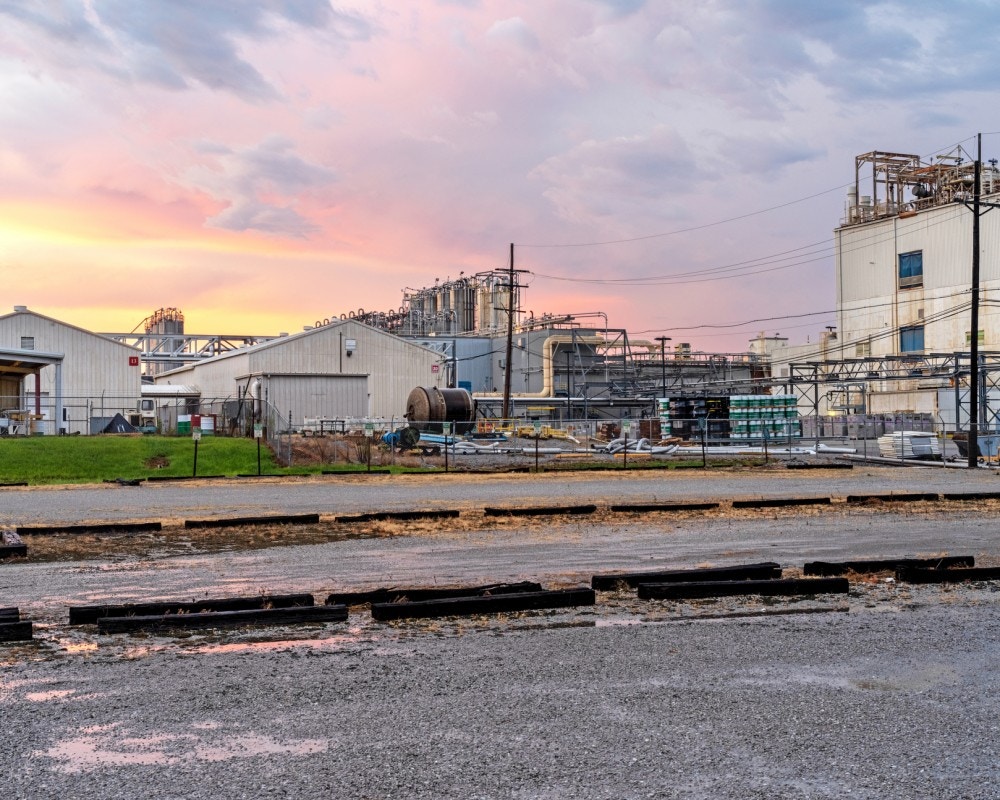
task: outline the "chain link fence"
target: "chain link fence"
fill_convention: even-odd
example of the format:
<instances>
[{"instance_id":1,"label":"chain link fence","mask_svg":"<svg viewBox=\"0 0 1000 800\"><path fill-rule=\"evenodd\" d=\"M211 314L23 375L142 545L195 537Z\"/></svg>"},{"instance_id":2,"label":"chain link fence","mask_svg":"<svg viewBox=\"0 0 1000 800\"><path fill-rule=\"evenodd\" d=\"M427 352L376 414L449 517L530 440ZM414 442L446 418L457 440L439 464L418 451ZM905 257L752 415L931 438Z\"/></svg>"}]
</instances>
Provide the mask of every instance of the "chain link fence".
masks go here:
<instances>
[{"instance_id":1,"label":"chain link fence","mask_svg":"<svg viewBox=\"0 0 1000 800\"><path fill-rule=\"evenodd\" d=\"M866 455L879 455L879 438L902 432L934 434L945 457L964 455L966 433L932 415L909 413L825 416L800 416L797 408L772 405L769 410L731 406L727 413L713 415L712 407L706 406L702 415L678 416L661 409L661 416L613 419L483 419L455 424L451 434L475 441L510 439L541 440L568 450L589 451L626 435L630 441L646 440L654 444L669 440L715 448L734 447L816 448L820 443L851 448ZM404 419L304 419L296 422L291 410L282 411L262 400L230 398L104 396L64 398L59 422L54 404L45 396L37 407L23 398L0 398L0 436L39 435L94 435L138 432L188 437L196 427L203 436L262 437L282 465L293 466L297 444L305 437L338 438L350 442L351 448L326 447L331 460L362 459L381 448L399 449L399 431L410 424ZM1000 432L983 426L979 434L979 456L996 460ZM423 445L441 445L441 422L419 422Z\"/></svg>"}]
</instances>

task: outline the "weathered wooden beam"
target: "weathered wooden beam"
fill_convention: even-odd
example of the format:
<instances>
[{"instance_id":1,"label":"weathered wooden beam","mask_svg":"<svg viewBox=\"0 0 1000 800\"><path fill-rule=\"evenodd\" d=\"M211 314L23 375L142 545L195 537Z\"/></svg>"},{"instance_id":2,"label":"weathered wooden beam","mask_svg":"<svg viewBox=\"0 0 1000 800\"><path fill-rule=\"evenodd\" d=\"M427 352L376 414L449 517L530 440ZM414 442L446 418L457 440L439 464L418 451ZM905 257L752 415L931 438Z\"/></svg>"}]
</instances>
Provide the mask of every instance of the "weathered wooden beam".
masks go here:
<instances>
[{"instance_id":1,"label":"weathered wooden beam","mask_svg":"<svg viewBox=\"0 0 1000 800\"><path fill-rule=\"evenodd\" d=\"M433 519L456 518L461 514L458 510L450 509L436 510L392 511L366 513L357 515L337 516L334 520L339 523L359 523L390 520L409 521L421 519Z\"/></svg>"},{"instance_id":2,"label":"weathered wooden beam","mask_svg":"<svg viewBox=\"0 0 1000 800\"><path fill-rule=\"evenodd\" d=\"M71 606L69 610L69 625L96 624L101 617L118 617L197 613L202 612L247 610L256 609L314 607L314 598L310 593L301 594L261 595L242 597L207 599L192 601L174 601L122 604L112 605L108 604L81 606Z\"/></svg>"},{"instance_id":3,"label":"weathered wooden beam","mask_svg":"<svg viewBox=\"0 0 1000 800\"><path fill-rule=\"evenodd\" d=\"M1000 567L992 567L941 569L933 569L914 567L906 567L896 570L896 579L903 582L921 584L972 581L988 581L1000 579Z\"/></svg>"},{"instance_id":4,"label":"weathered wooden beam","mask_svg":"<svg viewBox=\"0 0 1000 800\"><path fill-rule=\"evenodd\" d=\"M637 591L639 599L677 600L746 595L783 596L835 593L848 593L850 584L846 578L812 578L807 579L754 580L740 581L716 581L697 583L665 584L640 584Z\"/></svg>"},{"instance_id":5,"label":"weathered wooden beam","mask_svg":"<svg viewBox=\"0 0 1000 800\"><path fill-rule=\"evenodd\" d=\"M113 522L86 524L47 525L39 526L18 526L15 531L20 535L82 534L151 532L160 531L162 527L162 523L158 521L149 521L145 522Z\"/></svg>"},{"instance_id":6,"label":"weathered wooden beam","mask_svg":"<svg viewBox=\"0 0 1000 800\"><path fill-rule=\"evenodd\" d=\"M534 582L522 582L513 584L499 584L470 587L444 588L420 588L416 587L384 588L361 592L331 593L326 600L326 604L344 604L351 606L364 604L409 602L465 597L542 591L542 585Z\"/></svg>"},{"instance_id":7,"label":"weathered wooden beam","mask_svg":"<svg viewBox=\"0 0 1000 800\"><path fill-rule=\"evenodd\" d=\"M395 603L373 604L371 609L373 620L384 621L411 618L421 618L451 616L465 616L479 614L494 614L532 610L593 605L596 601L594 590L587 588L572 589L499 595Z\"/></svg>"},{"instance_id":8,"label":"weathered wooden beam","mask_svg":"<svg viewBox=\"0 0 1000 800\"><path fill-rule=\"evenodd\" d=\"M184 526L186 529L205 528L234 527L260 525L297 524L314 524L319 522L319 513L309 513L307 514L283 515L263 515L250 517L218 518L195 520L185 520Z\"/></svg>"},{"instance_id":9,"label":"weathered wooden beam","mask_svg":"<svg viewBox=\"0 0 1000 800\"><path fill-rule=\"evenodd\" d=\"M27 545L23 544L17 545L0 545L0 560L15 557L26 557L28 550Z\"/></svg>"},{"instance_id":10,"label":"weathered wooden beam","mask_svg":"<svg viewBox=\"0 0 1000 800\"><path fill-rule=\"evenodd\" d=\"M608 507L612 512L621 513L675 512L679 511L712 510L720 508L720 502L675 502L673 503L617 504Z\"/></svg>"},{"instance_id":11,"label":"weathered wooden beam","mask_svg":"<svg viewBox=\"0 0 1000 800\"><path fill-rule=\"evenodd\" d=\"M958 492L956 493L946 493L942 494L942 498L947 501L976 501L995 500L1000 499L1000 492Z\"/></svg>"},{"instance_id":12,"label":"weathered wooden beam","mask_svg":"<svg viewBox=\"0 0 1000 800\"><path fill-rule=\"evenodd\" d=\"M489 516L532 516L555 515L576 515L591 514L597 511L597 506L593 504L585 504L583 505L540 507L518 507L500 508L488 507L484 508L484 515Z\"/></svg>"},{"instance_id":13,"label":"weathered wooden beam","mask_svg":"<svg viewBox=\"0 0 1000 800\"><path fill-rule=\"evenodd\" d=\"M224 627L282 625L318 622L344 621L349 617L346 606L322 606L222 611L142 616L102 617L97 620L99 633L117 633L141 630L158 630L184 628L211 628Z\"/></svg>"},{"instance_id":14,"label":"weathered wooden beam","mask_svg":"<svg viewBox=\"0 0 1000 800\"><path fill-rule=\"evenodd\" d=\"M848 503L861 503L873 501L886 502L904 502L937 501L940 499L940 495L936 493L899 493L897 494L878 494L848 495L846 499Z\"/></svg>"},{"instance_id":15,"label":"weathered wooden beam","mask_svg":"<svg viewBox=\"0 0 1000 800\"><path fill-rule=\"evenodd\" d=\"M803 567L803 575L826 576L842 575L848 572L863 573L873 573L885 571L894 571L907 567L934 569L944 569L954 567L973 567L975 560L973 556L952 556L933 558L904 558L855 560L840 562L828 562L818 561L805 563Z\"/></svg>"},{"instance_id":16,"label":"weathered wooden beam","mask_svg":"<svg viewBox=\"0 0 1000 800\"><path fill-rule=\"evenodd\" d=\"M6 622L0 621L0 642L21 641L31 640L33 637L33 623L29 621Z\"/></svg>"},{"instance_id":17,"label":"weathered wooden beam","mask_svg":"<svg viewBox=\"0 0 1000 800\"><path fill-rule=\"evenodd\" d=\"M602 574L592 576L591 587L596 590L613 591L623 584L633 588L641 584L719 581L767 580L780 578L782 573L780 565L775 562L762 562L764 563L724 567Z\"/></svg>"},{"instance_id":18,"label":"weathered wooden beam","mask_svg":"<svg viewBox=\"0 0 1000 800\"><path fill-rule=\"evenodd\" d=\"M732 501L732 508L763 508L797 506L816 505L829 505L832 499L828 497L811 497L809 498L765 498L746 500L736 500Z\"/></svg>"}]
</instances>

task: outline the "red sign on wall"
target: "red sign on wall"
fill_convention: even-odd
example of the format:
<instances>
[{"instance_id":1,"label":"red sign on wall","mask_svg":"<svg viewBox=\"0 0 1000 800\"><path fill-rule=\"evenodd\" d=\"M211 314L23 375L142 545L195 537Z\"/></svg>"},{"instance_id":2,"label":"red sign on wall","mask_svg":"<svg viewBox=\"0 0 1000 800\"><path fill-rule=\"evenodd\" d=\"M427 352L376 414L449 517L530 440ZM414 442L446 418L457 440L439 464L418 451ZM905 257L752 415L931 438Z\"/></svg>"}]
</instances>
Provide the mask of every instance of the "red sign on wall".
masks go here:
<instances>
[{"instance_id":1,"label":"red sign on wall","mask_svg":"<svg viewBox=\"0 0 1000 800\"><path fill-rule=\"evenodd\" d=\"M431 367L431 369L432 373L436 373L439 372L439 365L435 364L434 363Z\"/></svg>"},{"instance_id":2,"label":"red sign on wall","mask_svg":"<svg viewBox=\"0 0 1000 800\"><path fill-rule=\"evenodd\" d=\"M128 361L129 366L139 366L139 356L129 356Z\"/></svg>"}]
</instances>

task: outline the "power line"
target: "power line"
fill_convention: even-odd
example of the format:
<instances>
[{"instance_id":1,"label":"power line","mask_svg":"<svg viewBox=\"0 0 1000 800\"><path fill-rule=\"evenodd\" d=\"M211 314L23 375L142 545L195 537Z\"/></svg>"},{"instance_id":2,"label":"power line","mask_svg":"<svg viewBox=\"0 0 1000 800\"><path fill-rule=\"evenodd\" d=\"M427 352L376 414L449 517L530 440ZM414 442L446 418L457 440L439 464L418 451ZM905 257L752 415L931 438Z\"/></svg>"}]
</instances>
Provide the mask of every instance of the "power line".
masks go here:
<instances>
[{"instance_id":1,"label":"power line","mask_svg":"<svg viewBox=\"0 0 1000 800\"><path fill-rule=\"evenodd\" d=\"M672 275L650 276L630 278L586 278L557 276L536 272L531 273L534 277L573 283L587 283L601 285L630 285L639 286L662 285L682 285L712 281L724 278L737 278L805 265L821 261L837 252L835 242L832 238L828 244L816 242L781 252L727 265L711 267ZM955 209L956 214L949 216L945 215L933 222L922 220L907 221L891 232L873 233L857 240L849 247L840 249L841 255L847 255L905 234L919 227L928 228L949 223L961 209ZM824 248L813 253L802 254L818 256L782 265L787 254L820 247ZM723 272L734 273L717 278L695 278L688 281L682 278L704 275L710 275ZM765 269L752 269L778 263Z\"/></svg>"},{"instance_id":2,"label":"power line","mask_svg":"<svg viewBox=\"0 0 1000 800\"><path fill-rule=\"evenodd\" d=\"M838 186L804 197L771 207L696 226L660 233L622 239L593 242L550 244L527 244L517 243L517 247L540 249L572 248L602 246L614 244L621 244L666 237L711 228L778 210L826 195L832 192L841 190L850 187L852 183Z\"/></svg>"}]
</instances>

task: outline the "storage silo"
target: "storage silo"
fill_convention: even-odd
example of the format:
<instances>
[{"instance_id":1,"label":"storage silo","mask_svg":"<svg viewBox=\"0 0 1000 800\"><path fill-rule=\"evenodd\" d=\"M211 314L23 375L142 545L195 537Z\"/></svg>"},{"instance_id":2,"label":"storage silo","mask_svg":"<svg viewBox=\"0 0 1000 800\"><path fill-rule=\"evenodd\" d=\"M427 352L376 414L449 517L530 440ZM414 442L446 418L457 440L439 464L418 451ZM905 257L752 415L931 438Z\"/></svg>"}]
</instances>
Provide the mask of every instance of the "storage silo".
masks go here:
<instances>
[{"instance_id":1,"label":"storage silo","mask_svg":"<svg viewBox=\"0 0 1000 800\"><path fill-rule=\"evenodd\" d=\"M184 332L184 316L182 311L176 308L160 308L146 319L144 329L146 334L151 334L146 343L146 352L163 356L183 351L185 345ZM181 360L153 360L147 363L147 373L153 375L178 367L183 366L185 362ZM170 337L179 335L179 339ZM158 334L160 338L153 337Z\"/></svg>"}]
</instances>

